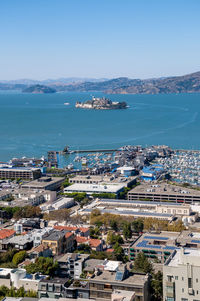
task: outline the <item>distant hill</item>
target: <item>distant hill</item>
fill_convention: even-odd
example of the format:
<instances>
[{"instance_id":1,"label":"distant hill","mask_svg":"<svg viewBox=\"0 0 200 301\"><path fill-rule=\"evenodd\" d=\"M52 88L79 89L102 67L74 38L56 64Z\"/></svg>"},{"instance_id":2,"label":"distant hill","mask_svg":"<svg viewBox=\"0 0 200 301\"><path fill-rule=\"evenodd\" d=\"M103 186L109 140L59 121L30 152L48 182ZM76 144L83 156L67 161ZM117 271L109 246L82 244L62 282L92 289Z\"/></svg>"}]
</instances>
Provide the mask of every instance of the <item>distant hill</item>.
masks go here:
<instances>
[{"instance_id":1,"label":"distant hill","mask_svg":"<svg viewBox=\"0 0 200 301\"><path fill-rule=\"evenodd\" d=\"M126 93L135 94L157 94L161 93L165 94L172 93L189 93L200 92L200 71L195 73L181 76L151 79L142 80L138 79L131 79L124 77L108 80L101 82L86 82L78 84L63 86L57 86L57 89L61 91L65 91L76 92L85 92L100 91L105 93L116 94L128 94Z\"/></svg>"},{"instance_id":2,"label":"distant hill","mask_svg":"<svg viewBox=\"0 0 200 301\"><path fill-rule=\"evenodd\" d=\"M27 93L55 93L56 91L55 89L47 86L36 84L38 85L33 85L24 89L22 92Z\"/></svg>"},{"instance_id":3,"label":"distant hill","mask_svg":"<svg viewBox=\"0 0 200 301\"><path fill-rule=\"evenodd\" d=\"M109 79L94 79L72 78L61 78L56 80L34 81L27 80L5 81L0 81L0 90L22 90L23 92L34 93L53 93L57 91L76 92L93 92L97 91L105 93L116 94L157 94L164 93L162 94L175 93L191 93L200 92L200 71L195 73L189 74L182 76L178 76L157 78L141 80L142 79L131 79L126 77L122 77L108 80Z\"/></svg>"}]
</instances>

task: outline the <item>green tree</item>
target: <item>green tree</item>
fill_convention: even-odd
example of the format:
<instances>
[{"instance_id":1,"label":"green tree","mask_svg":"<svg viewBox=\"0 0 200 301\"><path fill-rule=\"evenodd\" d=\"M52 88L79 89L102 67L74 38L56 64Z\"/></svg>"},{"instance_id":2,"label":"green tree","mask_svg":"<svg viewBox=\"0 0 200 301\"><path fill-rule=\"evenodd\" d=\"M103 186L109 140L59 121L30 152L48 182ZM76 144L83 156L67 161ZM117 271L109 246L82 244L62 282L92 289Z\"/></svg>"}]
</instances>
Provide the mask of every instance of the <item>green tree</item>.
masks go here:
<instances>
[{"instance_id":1,"label":"green tree","mask_svg":"<svg viewBox=\"0 0 200 301\"><path fill-rule=\"evenodd\" d=\"M124 251L122 247L120 246L118 242L114 245L114 253L116 257L116 259L120 261L124 261Z\"/></svg>"},{"instance_id":2,"label":"green tree","mask_svg":"<svg viewBox=\"0 0 200 301\"><path fill-rule=\"evenodd\" d=\"M118 230L118 224L116 220L110 220L110 225L111 229L117 232Z\"/></svg>"},{"instance_id":3,"label":"green tree","mask_svg":"<svg viewBox=\"0 0 200 301\"><path fill-rule=\"evenodd\" d=\"M35 263L32 263L28 265L25 267L28 274L33 274L38 272L45 275L54 276L55 273L58 267L58 263L53 261L53 258L38 257L40 258L36 258Z\"/></svg>"},{"instance_id":4,"label":"green tree","mask_svg":"<svg viewBox=\"0 0 200 301\"><path fill-rule=\"evenodd\" d=\"M153 273L151 281L151 300L154 301L161 301L163 296L163 275L159 270L157 273Z\"/></svg>"},{"instance_id":5,"label":"green tree","mask_svg":"<svg viewBox=\"0 0 200 301\"><path fill-rule=\"evenodd\" d=\"M134 264L134 270L139 271L146 273L152 273L153 269L152 265L145 255L143 254L145 253L141 252L139 253L138 253L135 259Z\"/></svg>"},{"instance_id":6,"label":"green tree","mask_svg":"<svg viewBox=\"0 0 200 301\"><path fill-rule=\"evenodd\" d=\"M132 223L132 227L134 232L138 233L143 231L144 225L143 220L141 219L135 219Z\"/></svg>"},{"instance_id":7,"label":"green tree","mask_svg":"<svg viewBox=\"0 0 200 301\"><path fill-rule=\"evenodd\" d=\"M13 264L17 266L18 264L24 261L27 255L26 251L20 251L14 255L12 261Z\"/></svg>"},{"instance_id":8,"label":"green tree","mask_svg":"<svg viewBox=\"0 0 200 301\"><path fill-rule=\"evenodd\" d=\"M123 226L123 235L125 239L131 238L132 237L132 233L131 224L129 223L125 223Z\"/></svg>"}]
</instances>

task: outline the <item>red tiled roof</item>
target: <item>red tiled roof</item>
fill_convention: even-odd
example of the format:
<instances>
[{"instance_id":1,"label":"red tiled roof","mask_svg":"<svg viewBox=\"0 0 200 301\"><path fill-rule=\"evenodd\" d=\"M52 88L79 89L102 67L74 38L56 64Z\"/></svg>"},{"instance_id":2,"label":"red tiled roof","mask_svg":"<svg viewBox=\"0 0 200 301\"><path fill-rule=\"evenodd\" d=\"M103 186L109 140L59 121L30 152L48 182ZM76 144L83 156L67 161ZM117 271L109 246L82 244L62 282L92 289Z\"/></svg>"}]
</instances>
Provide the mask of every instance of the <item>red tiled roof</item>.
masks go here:
<instances>
[{"instance_id":1,"label":"red tiled roof","mask_svg":"<svg viewBox=\"0 0 200 301\"><path fill-rule=\"evenodd\" d=\"M65 235L66 239L67 238L73 235L73 233L69 232L68 231Z\"/></svg>"},{"instance_id":2,"label":"red tiled roof","mask_svg":"<svg viewBox=\"0 0 200 301\"><path fill-rule=\"evenodd\" d=\"M15 233L15 231L11 229L0 229L0 240L7 238L14 235Z\"/></svg>"},{"instance_id":3,"label":"red tiled roof","mask_svg":"<svg viewBox=\"0 0 200 301\"><path fill-rule=\"evenodd\" d=\"M77 243L87 243L88 241L88 239L86 237L76 236L76 239Z\"/></svg>"},{"instance_id":4,"label":"red tiled roof","mask_svg":"<svg viewBox=\"0 0 200 301\"><path fill-rule=\"evenodd\" d=\"M41 252L45 250L45 246L43 244L39 244L41 245L34 247L29 251L28 252L28 253L37 252Z\"/></svg>"},{"instance_id":5,"label":"red tiled roof","mask_svg":"<svg viewBox=\"0 0 200 301\"><path fill-rule=\"evenodd\" d=\"M111 249L107 249L106 252L110 252L110 253L114 252L114 249L110 248Z\"/></svg>"},{"instance_id":6,"label":"red tiled roof","mask_svg":"<svg viewBox=\"0 0 200 301\"><path fill-rule=\"evenodd\" d=\"M79 229L81 232L85 232L89 231L89 228L81 227Z\"/></svg>"},{"instance_id":7,"label":"red tiled roof","mask_svg":"<svg viewBox=\"0 0 200 301\"><path fill-rule=\"evenodd\" d=\"M101 244L101 240L97 239L89 239L89 243L91 247L97 247Z\"/></svg>"}]
</instances>

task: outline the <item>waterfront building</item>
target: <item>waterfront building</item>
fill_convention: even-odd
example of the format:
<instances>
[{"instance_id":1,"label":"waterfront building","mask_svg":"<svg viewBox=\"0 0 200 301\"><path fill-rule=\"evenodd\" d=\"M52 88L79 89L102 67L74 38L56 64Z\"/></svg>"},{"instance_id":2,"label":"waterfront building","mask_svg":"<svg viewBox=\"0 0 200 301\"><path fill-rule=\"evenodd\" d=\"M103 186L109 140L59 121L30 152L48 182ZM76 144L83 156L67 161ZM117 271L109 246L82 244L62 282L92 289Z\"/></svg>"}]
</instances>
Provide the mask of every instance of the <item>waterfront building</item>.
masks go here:
<instances>
[{"instance_id":1,"label":"waterfront building","mask_svg":"<svg viewBox=\"0 0 200 301\"><path fill-rule=\"evenodd\" d=\"M104 183L100 184L74 184L70 186L65 188L64 191L65 193L84 192L89 195L93 194L97 194L106 193L115 194L117 198L118 197L119 193L123 191L125 186L124 184L114 183Z\"/></svg>"},{"instance_id":2,"label":"waterfront building","mask_svg":"<svg viewBox=\"0 0 200 301\"><path fill-rule=\"evenodd\" d=\"M41 170L38 168L28 168L23 167L7 168L3 167L5 168L0 168L0 178L7 179L19 179L19 178L27 180L33 180L37 179L41 177Z\"/></svg>"},{"instance_id":3,"label":"waterfront building","mask_svg":"<svg viewBox=\"0 0 200 301\"><path fill-rule=\"evenodd\" d=\"M142 184L137 186L128 192L128 200L132 201L133 200L141 200L162 201L176 202L183 203L191 203L200 202L200 191L192 189L186 188L184 188L180 186L167 184L165 183L161 183L157 184Z\"/></svg>"}]
</instances>

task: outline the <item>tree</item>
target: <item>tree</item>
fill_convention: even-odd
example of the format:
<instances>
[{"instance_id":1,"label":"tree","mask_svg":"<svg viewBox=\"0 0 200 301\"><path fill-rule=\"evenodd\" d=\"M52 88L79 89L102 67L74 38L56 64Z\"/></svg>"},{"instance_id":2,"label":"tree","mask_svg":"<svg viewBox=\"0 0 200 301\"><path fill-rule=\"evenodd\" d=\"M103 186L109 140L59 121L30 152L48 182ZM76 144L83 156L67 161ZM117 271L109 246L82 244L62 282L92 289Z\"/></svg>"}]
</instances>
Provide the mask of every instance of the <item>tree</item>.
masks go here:
<instances>
[{"instance_id":1,"label":"tree","mask_svg":"<svg viewBox=\"0 0 200 301\"><path fill-rule=\"evenodd\" d=\"M96 239L99 237L100 233L99 227L94 227L96 228L90 228L90 237Z\"/></svg>"},{"instance_id":2,"label":"tree","mask_svg":"<svg viewBox=\"0 0 200 301\"><path fill-rule=\"evenodd\" d=\"M28 274L33 274L38 272L45 275L54 276L55 273L58 267L58 263L53 261L53 258L37 257L35 263L30 264L25 267Z\"/></svg>"},{"instance_id":3,"label":"tree","mask_svg":"<svg viewBox=\"0 0 200 301\"><path fill-rule=\"evenodd\" d=\"M49 220L55 220L60 222L65 221L69 221L70 217L70 209L58 209L60 210L55 210L50 212L49 214L45 214L44 217L44 219Z\"/></svg>"},{"instance_id":4,"label":"tree","mask_svg":"<svg viewBox=\"0 0 200 301\"><path fill-rule=\"evenodd\" d=\"M15 211L14 216L13 214L14 219L27 218L37 217L41 217L41 211L40 207L28 206L23 206L25 207L20 207L19 209Z\"/></svg>"},{"instance_id":5,"label":"tree","mask_svg":"<svg viewBox=\"0 0 200 301\"><path fill-rule=\"evenodd\" d=\"M5 253L0 254L0 263L11 263L13 258L13 257L17 251L15 249L11 249L9 250Z\"/></svg>"},{"instance_id":6,"label":"tree","mask_svg":"<svg viewBox=\"0 0 200 301\"><path fill-rule=\"evenodd\" d=\"M23 262L27 255L26 251L20 251L14 255L12 261L14 265L18 266L19 263Z\"/></svg>"},{"instance_id":7,"label":"tree","mask_svg":"<svg viewBox=\"0 0 200 301\"><path fill-rule=\"evenodd\" d=\"M151 281L151 298L152 296L151 300L156 301L161 301L163 296L163 275L159 270L157 273L153 273L153 275Z\"/></svg>"},{"instance_id":8,"label":"tree","mask_svg":"<svg viewBox=\"0 0 200 301\"><path fill-rule=\"evenodd\" d=\"M117 260L122 261L124 260L124 252L123 248L118 244L120 243L116 243L114 246L114 253L115 255Z\"/></svg>"},{"instance_id":9,"label":"tree","mask_svg":"<svg viewBox=\"0 0 200 301\"><path fill-rule=\"evenodd\" d=\"M141 253L138 253L135 259L134 264L134 270L139 271L146 273L152 273L153 269L152 265L146 257L143 252L139 252Z\"/></svg>"},{"instance_id":10,"label":"tree","mask_svg":"<svg viewBox=\"0 0 200 301\"><path fill-rule=\"evenodd\" d=\"M109 231L107 235L107 243L112 245L117 243L119 244L123 244L124 242L122 237L120 236L122 235L117 234L119 235L115 235L112 231Z\"/></svg>"},{"instance_id":11,"label":"tree","mask_svg":"<svg viewBox=\"0 0 200 301\"><path fill-rule=\"evenodd\" d=\"M127 239L132 237L132 233L131 224L129 223L125 223L123 227L123 235L126 240L127 240Z\"/></svg>"},{"instance_id":12,"label":"tree","mask_svg":"<svg viewBox=\"0 0 200 301\"><path fill-rule=\"evenodd\" d=\"M132 223L132 227L134 232L138 233L143 231L144 225L144 223L142 219L135 219Z\"/></svg>"},{"instance_id":13,"label":"tree","mask_svg":"<svg viewBox=\"0 0 200 301\"><path fill-rule=\"evenodd\" d=\"M111 219L110 224L111 229L117 232L118 230L118 224L116 220L112 220Z\"/></svg>"}]
</instances>

